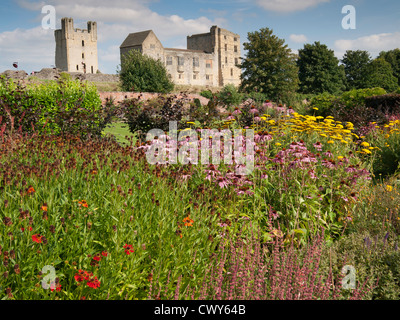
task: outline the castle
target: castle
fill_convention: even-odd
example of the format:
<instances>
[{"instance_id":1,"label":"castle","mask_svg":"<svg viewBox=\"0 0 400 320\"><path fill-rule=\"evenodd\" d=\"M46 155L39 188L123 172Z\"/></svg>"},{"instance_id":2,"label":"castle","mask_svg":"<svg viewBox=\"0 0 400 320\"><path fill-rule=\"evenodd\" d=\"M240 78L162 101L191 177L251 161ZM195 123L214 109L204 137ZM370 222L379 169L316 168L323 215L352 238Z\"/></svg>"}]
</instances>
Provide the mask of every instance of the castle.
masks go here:
<instances>
[{"instance_id":1,"label":"castle","mask_svg":"<svg viewBox=\"0 0 400 320\"><path fill-rule=\"evenodd\" d=\"M152 30L143 31L129 34L120 46L120 57L122 61L124 55L131 50L137 50L163 62L172 81L176 84L222 87L227 84L240 85L241 69L237 66L240 62L240 35L213 25L208 33L197 34L187 37L187 49L164 48ZM98 72L97 41L97 23L91 21L87 22L87 29L74 29L73 18L61 18L61 29L55 30L56 50L55 58L56 62L56 67L62 71L94 74Z\"/></svg>"},{"instance_id":2,"label":"castle","mask_svg":"<svg viewBox=\"0 0 400 320\"><path fill-rule=\"evenodd\" d=\"M91 21L87 22L87 30L78 29L74 29L73 18L62 18L61 21L62 28L55 31L56 51L55 56L56 68L68 72L97 73L98 69L97 44L97 23Z\"/></svg>"},{"instance_id":3,"label":"castle","mask_svg":"<svg viewBox=\"0 0 400 320\"><path fill-rule=\"evenodd\" d=\"M216 26L212 26L209 33L198 34L187 37L187 49L182 49L164 48L152 30L150 30L129 34L120 47L120 56L122 61L124 55L131 50L138 50L156 59L160 59L165 65L171 80L176 84L196 85L221 87L227 84L239 85L241 70L237 65L240 63L240 36L227 30L220 28Z\"/></svg>"}]
</instances>

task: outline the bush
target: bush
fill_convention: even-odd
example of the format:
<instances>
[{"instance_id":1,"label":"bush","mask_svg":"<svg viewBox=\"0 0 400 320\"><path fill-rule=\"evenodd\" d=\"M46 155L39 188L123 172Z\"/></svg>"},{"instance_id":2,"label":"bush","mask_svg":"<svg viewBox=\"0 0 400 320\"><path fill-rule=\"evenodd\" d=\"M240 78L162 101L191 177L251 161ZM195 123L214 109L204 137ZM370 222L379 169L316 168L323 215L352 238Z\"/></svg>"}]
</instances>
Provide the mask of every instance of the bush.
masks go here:
<instances>
[{"instance_id":1,"label":"bush","mask_svg":"<svg viewBox=\"0 0 400 320\"><path fill-rule=\"evenodd\" d=\"M400 114L400 94L386 94L382 95L376 96L366 98L365 101L367 107L375 109L375 110L384 112L389 115L396 115Z\"/></svg>"},{"instance_id":2,"label":"bush","mask_svg":"<svg viewBox=\"0 0 400 320\"><path fill-rule=\"evenodd\" d=\"M349 91L343 93L340 99L342 103L348 107L352 107L358 105L363 105L366 103L366 99L370 97L383 95L387 93L386 92L385 90L381 88L369 88L367 89L356 89Z\"/></svg>"},{"instance_id":3,"label":"bush","mask_svg":"<svg viewBox=\"0 0 400 320\"><path fill-rule=\"evenodd\" d=\"M100 97L95 86L85 82L68 80L52 81L45 84L36 84L25 87L12 81L2 78L0 81L0 116L3 116L7 125L11 125L13 121L18 121L17 127L21 127L22 132L29 132L35 131L39 133L64 134L69 133L84 136L88 134L100 135L102 130L106 124L103 117L103 110Z\"/></svg>"},{"instance_id":4,"label":"bush","mask_svg":"<svg viewBox=\"0 0 400 320\"><path fill-rule=\"evenodd\" d=\"M316 115L317 116L321 116L325 117L331 115L334 100L338 98L334 95L327 93L323 93L312 98L310 104L310 112Z\"/></svg>"},{"instance_id":5,"label":"bush","mask_svg":"<svg viewBox=\"0 0 400 320\"><path fill-rule=\"evenodd\" d=\"M160 60L156 60L147 55L143 55L140 51L132 50L123 56L119 71L118 72L120 77L122 89L126 91L151 92L167 93L173 90L174 85L168 76L166 68Z\"/></svg>"},{"instance_id":6,"label":"bush","mask_svg":"<svg viewBox=\"0 0 400 320\"><path fill-rule=\"evenodd\" d=\"M239 105L242 101L243 100L243 96L242 94L238 92L237 88L232 84L227 84L222 90L222 91L217 94L218 98L220 99L221 103L228 107L235 106Z\"/></svg>"},{"instance_id":7,"label":"bush","mask_svg":"<svg viewBox=\"0 0 400 320\"><path fill-rule=\"evenodd\" d=\"M145 138L146 133L152 129L160 129L164 131L169 131L169 121L176 121L179 123L183 117L183 107L185 102L187 102L185 97L177 99L176 95L167 96L159 95L158 97L148 101L143 101L138 98L124 100L121 107L124 108L125 112L126 121L129 127L130 132L134 133L141 130L140 138Z\"/></svg>"},{"instance_id":8,"label":"bush","mask_svg":"<svg viewBox=\"0 0 400 320\"><path fill-rule=\"evenodd\" d=\"M212 91L210 90L204 90L200 92L200 95L208 99L212 99L214 95Z\"/></svg>"}]
</instances>

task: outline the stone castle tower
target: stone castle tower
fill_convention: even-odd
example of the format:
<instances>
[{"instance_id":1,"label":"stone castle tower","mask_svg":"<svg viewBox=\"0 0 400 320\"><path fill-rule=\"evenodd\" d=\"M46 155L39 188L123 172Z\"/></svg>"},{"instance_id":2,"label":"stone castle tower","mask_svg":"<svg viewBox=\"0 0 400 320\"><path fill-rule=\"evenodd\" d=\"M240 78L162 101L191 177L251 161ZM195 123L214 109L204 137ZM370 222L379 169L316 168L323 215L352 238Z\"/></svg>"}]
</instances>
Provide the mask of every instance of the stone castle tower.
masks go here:
<instances>
[{"instance_id":1,"label":"stone castle tower","mask_svg":"<svg viewBox=\"0 0 400 320\"><path fill-rule=\"evenodd\" d=\"M87 29L74 29L73 18L61 18L61 24L62 28L55 31L56 50L55 57L56 68L58 68L63 71L72 72L93 73L97 73L98 69L97 42L97 23L91 21L87 22Z\"/></svg>"},{"instance_id":2,"label":"stone castle tower","mask_svg":"<svg viewBox=\"0 0 400 320\"><path fill-rule=\"evenodd\" d=\"M143 31L129 34L120 47L120 56L122 61L124 55L131 50L137 50L163 62L171 79L176 84L222 87L228 84L232 84L236 86L240 85L241 81L240 76L242 71L237 65L241 63L240 58L240 36L234 33L216 26L212 26L209 33L198 34L187 37L187 49L164 48L152 30Z\"/></svg>"}]
</instances>

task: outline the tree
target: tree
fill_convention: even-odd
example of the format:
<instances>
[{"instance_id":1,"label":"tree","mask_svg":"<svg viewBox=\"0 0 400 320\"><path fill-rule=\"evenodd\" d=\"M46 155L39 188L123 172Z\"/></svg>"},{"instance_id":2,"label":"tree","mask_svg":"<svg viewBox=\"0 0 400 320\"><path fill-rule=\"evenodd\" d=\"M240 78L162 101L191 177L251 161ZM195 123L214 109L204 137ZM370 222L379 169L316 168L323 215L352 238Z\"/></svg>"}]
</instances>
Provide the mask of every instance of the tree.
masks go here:
<instances>
[{"instance_id":1,"label":"tree","mask_svg":"<svg viewBox=\"0 0 400 320\"><path fill-rule=\"evenodd\" d=\"M287 46L284 40L280 39L273 34L273 30L267 28L263 28L258 31L248 33L248 42L243 44L245 50L247 50L247 54L240 65L243 70L241 77L241 90L248 92L254 91L264 93L269 99L277 101L282 101L289 95L294 93L298 87L298 69L296 65L295 56Z\"/></svg>"},{"instance_id":2,"label":"tree","mask_svg":"<svg viewBox=\"0 0 400 320\"><path fill-rule=\"evenodd\" d=\"M384 89L388 92L394 92L398 87L398 83L396 78L393 74L393 70L389 62L386 61L382 58L377 58L372 61L367 67L366 71L368 75L365 82L366 88L380 87Z\"/></svg>"},{"instance_id":3,"label":"tree","mask_svg":"<svg viewBox=\"0 0 400 320\"><path fill-rule=\"evenodd\" d=\"M316 41L314 44L305 44L303 49L299 49L299 59L296 61L299 68L300 91L307 94L321 94L325 92L332 94L336 94L345 89L345 75L344 66L339 66L339 59L336 58L333 50L329 50L327 46Z\"/></svg>"},{"instance_id":4,"label":"tree","mask_svg":"<svg viewBox=\"0 0 400 320\"><path fill-rule=\"evenodd\" d=\"M397 78L398 84L400 87L400 49L396 47L396 49L385 52L385 51L380 52L378 58L382 58L390 64L392 68L394 76Z\"/></svg>"},{"instance_id":5,"label":"tree","mask_svg":"<svg viewBox=\"0 0 400 320\"><path fill-rule=\"evenodd\" d=\"M174 85L168 76L167 71L164 65L160 60L156 60L147 55L143 55L139 50L132 50L125 54L122 58L119 74L121 83L122 89L126 91L149 92L169 93L174 87Z\"/></svg>"},{"instance_id":6,"label":"tree","mask_svg":"<svg viewBox=\"0 0 400 320\"><path fill-rule=\"evenodd\" d=\"M370 54L366 51L358 50L357 51L347 50L341 61L343 63L346 77L346 84L347 90L359 89L366 88L365 86L367 67L371 60Z\"/></svg>"}]
</instances>

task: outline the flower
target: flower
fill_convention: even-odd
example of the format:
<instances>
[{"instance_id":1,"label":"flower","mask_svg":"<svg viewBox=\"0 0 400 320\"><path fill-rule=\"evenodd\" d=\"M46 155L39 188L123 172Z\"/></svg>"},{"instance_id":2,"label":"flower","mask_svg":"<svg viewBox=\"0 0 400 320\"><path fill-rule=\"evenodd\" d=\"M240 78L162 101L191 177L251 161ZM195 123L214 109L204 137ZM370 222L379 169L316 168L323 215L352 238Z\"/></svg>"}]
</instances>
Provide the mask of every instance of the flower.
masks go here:
<instances>
[{"instance_id":1,"label":"flower","mask_svg":"<svg viewBox=\"0 0 400 320\"><path fill-rule=\"evenodd\" d=\"M78 202L79 204L86 208L88 207L88 205L86 201L84 200L82 200Z\"/></svg>"},{"instance_id":2,"label":"flower","mask_svg":"<svg viewBox=\"0 0 400 320\"><path fill-rule=\"evenodd\" d=\"M94 278L87 282L87 285L91 288L95 289L99 288L101 283L100 282L97 278L98 277L94 277Z\"/></svg>"},{"instance_id":3,"label":"flower","mask_svg":"<svg viewBox=\"0 0 400 320\"><path fill-rule=\"evenodd\" d=\"M193 226L193 222L194 222L189 216L183 219L183 221L185 226L189 226L189 227Z\"/></svg>"},{"instance_id":4,"label":"flower","mask_svg":"<svg viewBox=\"0 0 400 320\"><path fill-rule=\"evenodd\" d=\"M387 191L391 192L393 189L393 187L389 185L387 185L386 188Z\"/></svg>"},{"instance_id":5,"label":"flower","mask_svg":"<svg viewBox=\"0 0 400 320\"><path fill-rule=\"evenodd\" d=\"M62 287L61 286L60 284L57 284L57 286L55 286L52 284L50 288L52 292L55 290L58 292L60 292Z\"/></svg>"},{"instance_id":6,"label":"flower","mask_svg":"<svg viewBox=\"0 0 400 320\"><path fill-rule=\"evenodd\" d=\"M35 191L35 189L31 186L30 186L27 191L28 194L34 193Z\"/></svg>"},{"instance_id":7,"label":"flower","mask_svg":"<svg viewBox=\"0 0 400 320\"><path fill-rule=\"evenodd\" d=\"M125 253L128 255L131 255L129 254L134 252L134 249L131 248L134 246L126 244L123 246L126 250L125 249Z\"/></svg>"},{"instance_id":8,"label":"flower","mask_svg":"<svg viewBox=\"0 0 400 320\"><path fill-rule=\"evenodd\" d=\"M32 236L32 240L37 243L42 243L42 238L44 237L39 234L35 234L33 235Z\"/></svg>"},{"instance_id":9,"label":"flower","mask_svg":"<svg viewBox=\"0 0 400 320\"><path fill-rule=\"evenodd\" d=\"M101 254L105 257L109 256L108 255L108 252L107 251L103 251Z\"/></svg>"},{"instance_id":10,"label":"flower","mask_svg":"<svg viewBox=\"0 0 400 320\"><path fill-rule=\"evenodd\" d=\"M44 206L41 207L41 210L47 212L48 208L46 203L42 205Z\"/></svg>"}]
</instances>

